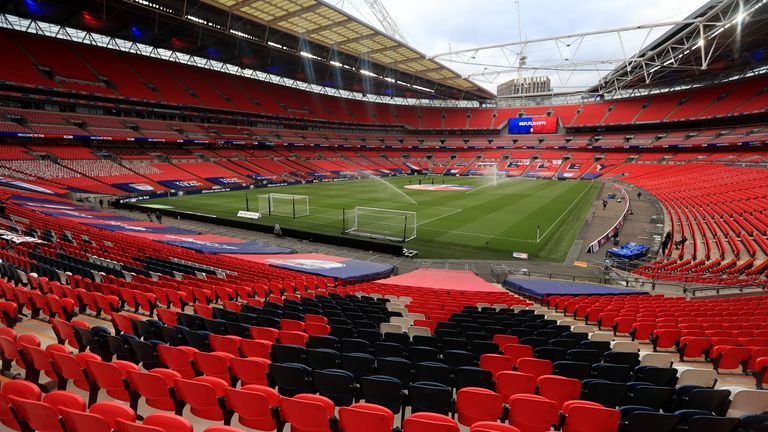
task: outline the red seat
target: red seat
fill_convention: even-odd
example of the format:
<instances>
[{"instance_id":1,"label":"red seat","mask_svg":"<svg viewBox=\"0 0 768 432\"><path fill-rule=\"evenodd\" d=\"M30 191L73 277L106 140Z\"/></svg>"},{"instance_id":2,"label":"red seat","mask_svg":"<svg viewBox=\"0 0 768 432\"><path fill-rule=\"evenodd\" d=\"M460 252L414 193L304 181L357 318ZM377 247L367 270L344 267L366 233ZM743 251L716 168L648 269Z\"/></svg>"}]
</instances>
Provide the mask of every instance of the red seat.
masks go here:
<instances>
[{"instance_id":1,"label":"red seat","mask_svg":"<svg viewBox=\"0 0 768 432\"><path fill-rule=\"evenodd\" d=\"M241 338L236 336L211 334L209 337L209 341L211 346L212 351L226 353L236 357L240 356L239 346L240 344Z\"/></svg>"},{"instance_id":2,"label":"red seat","mask_svg":"<svg viewBox=\"0 0 768 432\"><path fill-rule=\"evenodd\" d=\"M315 322L311 322L307 321L304 330L307 335L326 336L330 334L330 326L324 323Z\"/></svg>"},{"instance_id":3,"label":"red seat","mask_svg":"<svg viewBox=\"0 0 768 432\"><path fill-rule=\"evenodd\" d=\"M40 401L42 394L41 390L34 384L26 381L18 380L14 380L4 383L0 389L0 423L16 431L20 431L21 429L11 410L9 398L14 397L34 401Z\"/></svg>"},{"instance_id":4,"label":"red seat","mask_svg":"<svg viewBox=\"0 0 768 432\"><path fill-rule=\"evenodd\" d=\"M713 347L710 351L710 359L716 371L722 369L729 370L736 369L740 367L745 370L751 354L752 350L750 347L725 346L719 345Z\"/></svg>"},{"instance_id":5,"label":"red seat","mask_svg":"<svg viewBox=\"0 0 768 432\"><path fill-rule=\"evenodd\" d=\"M97 400L99 390L105 390L109 396L117 400L129 402L130 397L125 387L128 371L139 371L139 367L136 365L127 361L115 360L109 363L98 360L88 360L86 363L87 370L91 385L89 397L89 406L93 405Z\"/></svg>"},{"instance_id":6,"label":"red seat","mask_svg":"<svg viewBox=\"0 0 768 432\"><path fill-rule=\"evenodd\" d=\"M518 428L502 423L486 421L487 422L478 422L470 426L470 432L522 432Z\"/></svg>"},{"instance_id":7,"label":"red seat","mask_svg":"<svg viewBox=\"0 0 768 432\"><path fill-rule=\"evenodd\" d=\"M0 301L0 322L4 325L9 328L13 328L17 324L18 312L18 306L16 303L9 301Z\"/></svg>"},{"instance_id":8,"label":"red seat","mask_svg":"<svg viewBox=\"0 0 768 432\"><path fill-rule=\"evenodd\" d=\"M229 426L213 426L205 429L204 432L246 432L241 429Z\"/></svg>"},{"instance_id":9,"label":"red seat","mask_svg":"<svg viewBox=\"0 0 768 432\"><path fill-rule=\"evenodd\" d=\"M194 348L190 347L175 347L168 345L158 345L157 349L161 362L171 369L179 373L183 379L193 379L196 375L195 370L192 365L193 354L198 351Z\"/></svg>"},{"instance_id":10,"label":"red seat","mask_svg":"<svg viewBox=\"0 0 768 432\"><path fill-rule=\"evenodd\" d=\"M139 398L143 397L147 406L160 410L173 412L175 409L175 404L169 392L169 388L173 388L176 378L182 378L179 373L169 369L161 368L156 368L147 372L141 371L128 371L127 374L128 383L131 390L131 407L137 410Z\"/></svg>"},{"instance_id":11,"label":"red seat","mask_svg":"<svg viewBox=\"0 0 768 432\"><path fill-rule=\"evenodd\" d=\"M155 311L159 320L168 326L173 326L177 325L177 311L168 309L159 308Z\"/></svg>"},{"instance_id":12,"label":"red seat","mask_svg":"<svg viewBox=\"0 0 768 432\"><path fill-rule=\"evenodd\" d=\"M61 426L59 408L65 408L77 411L85 411L86 407L85 401L78 395L70 392L62 391L55 391L45 395L42 401L36 401L10 396L9 399L19 419L35 431L40 432L59 432L63 430Z\"/></svg>"},{"instance_id":13,"label":"red seat","mask_svg":"<svg viewBox=\"0 0 768 432\"><path fill-rule=\"evenodd\" d=\"M533 375L520 372L504 371L496 375L496 390L506 401L510 397L517 394L535 394L537 377Z\"/></svg>"},{"instance_id":14,"label":"red seat","mask_svg":"<svg viewBox=\"0 0 768 432\"><path fill-rule=\"evenodd\" d=\"M29 364L27 366L27 374L25 380L38 384L40 372L43 372L49 378L55 380L56 376L49 356L48 351L55 351L68 353L67 348L59 344L50 344L45 349L38 347L23 344L22 348Z\"/></svg>"},{"instance_id":15,"label":"red seat","mask_svg":"<svg viewBox=\"0 0 768 432\"><path fill-rule=\"evenodd\" d=\"M280 398L280 412L283 419L291 424L291 432L330 432L329 420L334 414L334 405L332 401L322 396L311 394L300 394L290 398Z\"/></svg>"},{"instance_id":16,"label":"red seat","mask_svg":"<svg viewBox=\"0 0 768 432\"><path fill-rule=\"evenodd\" d=\"M305 347L308 339L308 335L306 333L298 331L290 331L281 330L277 333L281 344L286 344L297 345Z\"/></svg>"},{"instance_id":17,"label":"red seat","mask_svg":"<svg viewBox=\"0 0 768 432\"><path fill-rule=\"evenodd\" d=\"M144 418L142 424L138 424L120 419L116 420L116 428L117 432L193 432L193 426L190 421L182 417L171 414L163 413L153 413Z\"/></svg>"},{"instance_id":18,"label":"red seat","mask_svg":"<svg viewBox=\"0 0 768 432\"><path fill-rule=\"evenodd\" d=\"M543 375L548 375L552 373L552 362L544 359L530 358L521 358L516 363L516 369L518 372L530 374L537 378Z\"/></svg>"},{"instance_id":19,"label":"red seat","mask_svg":"<svg viewBox=\"0 0 768 432\"><path fill-rule=\"evenodd\" d=\"M304 323L300 321L289 319L280 319L280 330L287 331L304 332Z\"/></svg>"},{"instance_id":20,"label":"red seat","mask_svg":"<svg viewBox=\"0 0 768 432\"><path fill-rule=\"evenodd\" d=\"M25 364L21 363L22 359L19 353L19 348L17 340L12 339L6 336L0 336L0 357L2 360L2 371L5 373L9 373L14 362L26 370Z\"/></svg>"},{"instance_id":21,"label":"red seat","mask_svg":"<svg viewBox=\"0 0 768 432\"><path fill-rule=\"evenodd\" d=\"M757 365L757 361L761 358L768 357L768 348L762 347L750 347L751 351L750 358L747 364L747 370L751 372L755 372L759 369Z\"/></svg>"},{"instance_id":22,"label":"red seat","mask_svg":"<svg viewBox=\"0 0 768 432\"><path fill-rule=\"evenodd\" d=\"M702 357L707 353L711 346L711 341L709 337L691 337L685 336L680 338L679 347L680 362L685 360L683 359L697 359Z\"/></svg>"},{"instance_id":23,"label":"red seat","mask_svg":"<svg viewBox=\"0 0 768 432\"><path fill-rule=\"evenodd\" d=\"M545 375L538 378L538 389L537 394L558 403L558 408L565 402L571 400L579 399L581 388L581 382L577 379L568 378L555 375Z\"/></svg>"},{"instance_id":24,"label":"red seat","mask_svg":"<svg viewBox=\"0 0 768 432\"><path fill-rule=\"evenodd\" d=\"M231 374L241 381L241 386L254 385L269 386L267 375L270 361L262 358L231 358L229 363Z\"/></svg>"},{"instance_id":25,"label":"red seat","mask_svg":"<svg viewBox=\"0 0 768 432\"><path fill-rule=\"evenodd\" d=\"M455 421L449 417L440 414L424 412L420 412L410 415L403 423L403 432L459 432L459 427Z\"/></svg>"},{"instance_id":26,"label":"red seat","mask_svg":"<svg viewBox=\"0 0 768 432\"><path fill-rule=\"evenodd\" d=\"M502 416L504 400L500 394L483 388L465 387L458 391L456 397L456 410L458 414L458 422L463 425L468 426L480 421L496 421Z\"/></svg>"},{"instance_id":27,"label":"red seat","mask_svg":"<svg viewBox=\"0 0 768 432\"><path fill-rule=\"evenodd\" d=\"M676 328L674 329L658 329L654 330L652 336L651 341L655 350L662 349L668 350L669 349L675 348L676 344L681 336L681 330Z\"/></svg>"},{"instance_id":28,"label":"red seat","mask_svg":"<svg viewBox=\"0 0 768 432\"><path fill-rule=\"evenodd\" d=\"M228 383L232 381L229 371L229 365L230 361L234 356L230 354L222 352L214 352L210 353L197 351L193 355L195 368L204 375L206 376L218 378Z\"/></svg>"},{"instance_id":29,"label":"red seat","mask_svg":"<svg viewBox=\"0 0 768 432\"><path fill-rule=\"evenodd\" d=\"M115 331L115 335L119 335L123 333L134 335L134 331L131 318L139 319L141 318L137 315L118 313L111 313L111 320L113 327Z\"/></svg>"},{"instance_id":30,"label":"red seat","mask_svg":"<svg viewBox=\"0 0 768 432\"><path fill-rule=\"evenodd\" d=\"M311 314L305 314L304 319L306 324L307 323L314 323L327 324L329 320L325 317L321 315Z\"/></svg>"},{"instance_id":31,"label":"red seat","mask_svg":"<svg viewBox=\"0 0 768 432\"><path fill-rule=\"evenodd\" d=\"M653 332L656 328L656 323L642 322L638 322L632 325L630 332L633 341L646 342L650 342Z\"/></svg>"},{"instance_id":32,"label":"red seat","mask_svg":"<svg viewBox=\"0 0 768 432\"><path fill-rule=\"evenodd\" d=\"M118 420L123 420L127 422L134 423L136 420L135 412L127 406L112 402L100 402L91 406L88 413L67 409L62 409L61 412L63 422L68 432L111 432L116 426Z\"/></svg>"},{"instance_id":33,"label":"red seat","mask_svg":"<svg viewBox=\"0 0 768 432\"><path fill-rule=\"evenodd\" d=\"M254 326L250 326L250 333L252 338L258 340L264 340L272 343L276 343L277 341L279 331L275 329L266 327Z\"/></svg>"},{"instance_id":34,"label":"red seat","mask_svg":"<svg viewBox=\"0 0 768 432\"><path fill-rule=\"evenodd\" d=\"M533 357L533 349L530 345L516 344L508 344L502 347L503 355L507 356L511 358L516 362L522 358L529 358Z\"/></svg>"},{"instance_id":35,"label":"red seat","mask_svg":"<svg viewBox=\"0 0 768 432\"><path fill-rule=\"evenodd\" d=\"M75 393L66 391L53 391L44 395L42 401L57 409L65 408L80 411L86 411L86 403L81 396Z\"/></svg>"},{"instance_id":36,"label":"red seat","mask_svg":"<svg viewBox=\"0 0 768 432\"><path fill-rule=\"evenodd\" d=\"M178 378L174 381L174 386L177 398L181 401L190 406L190 411L194 416L208 420L219 421L224 419L223 413L217 399L224 395L224 389L229 386L228 382L218 378L203 376L190 380ZM183 405L181 409L176 411L175 415L182 415Z\"/></svg>"},{"instance_id":37,"label":"red seat","mask_svg":"<svg viewBox=\"0 0 768 432\"><path fill-rule=\"evenodd\" d=\"M339 421L340 429L345 432L391 432L394 424L394 414L386 408L379 405L364 403L359 403L346 407L339 407Z\"/></svg>"},{"instance_id":38,"label":"red seat","mask_svg":"<svg viewBox=\"0 0 768 432\"><path fill-rule=\"evenodd\" d=\"M615 319L613 326L614 334L621 334L626 335L631 331L632 327L637 318L633 317L620 316Z\"/></svg>"},{"instance_id":39,"label":"red seat","mask_svg":"<svg viewBox=\"0 0 768 432\"><path fill-rule=\"evenodd\" d=\"M242 339L240 342L240 352L243 357L256 357L268 360L270 359L271 347L273 343L268 341L260 340Z\"/></svg>"},{"instance_id":40,"label":"red seat","mask_svg":"<svg viewBox=\"0 0 768 432\"><path fill-rule=\"evenodd\" d=\"M238 421L243 425L253 429L264 431L271 431L276 429L276 422L273 416L273 410L279 406L281 397L275 390L265 386L257 385L246 385L238 389L229 387L224 389L224 394L228 409L239 415Z\"/></svg>"},{"instance_id":41,"label":"red seat","mask_svg":"<svg viewBox=\"0 0 768 432\"><path fill-rule=\"evenodd\" d=\"M546 432L551 430L552 425L557 424L559 419L559 404L544 397L536 395L519 394L511 397L508 404L509 406L508 423L517 428L522 432Z\"/></svg>"},{"instance_id":42,"label":"red seat","mask_svg":"<svg viewBox=\"0 0 768 432\"><path fill-rule=\"evenodd\" d=\"M512 357L504 355L492 354L484 354L480 356L479 367L491 371L495 378L499 372L506 371L512 371L514 367L515 361Z\"/></svg>"},{"instance_id":43,"label":"red seat","mask_svg":"<svg viewBox=\"0 0 768 432\"><path fill-rule=\"evenodd\" d=\"M756 386L757 390L763 390L764 386L764 383L768 382L768 356L764 357L761 357L755 360L755 366L753 370L755 378Z\"/></svg>"},{"instance_id":44,"label":"red seat","mask_svg":"<svg viewBox=\"0 0 768 432\"><path fill-rule=\"evenodd\" d=\"M519 339L517 336L511 335L499 334L495 334L492 339L492 342L496 344L503 349L503 347L509 344L519 344Z\"/></svg>"},{"instance_id":45,"label":"red seat","mask_svg":"<svg viewBox=\"0 0 768 432\"><path fill-rule=\"evenodd\" d=\"M573 400L563 404L562 411L565 416L565 421L562 428L562 432L616 432L619 426L620 414L618 410L606 408L599 404L587 401Z\"/></svg>"},{"instance_id":46,"label":"red seat","mask_svg":"<svg viewBox=\"0 0 768 432\"><path fill-rule=\"evenodd\" d=\"M96 354L87 352L79 353L74 355L67 353L52 351L49 353L54 370L57 376L57 385L59 390L66 390L69 380L72 380L76 387L82 390L86 391L90 390L89 382L84 373L87 361L100 361L100 357Z\"/></svg>"}]
</instances>

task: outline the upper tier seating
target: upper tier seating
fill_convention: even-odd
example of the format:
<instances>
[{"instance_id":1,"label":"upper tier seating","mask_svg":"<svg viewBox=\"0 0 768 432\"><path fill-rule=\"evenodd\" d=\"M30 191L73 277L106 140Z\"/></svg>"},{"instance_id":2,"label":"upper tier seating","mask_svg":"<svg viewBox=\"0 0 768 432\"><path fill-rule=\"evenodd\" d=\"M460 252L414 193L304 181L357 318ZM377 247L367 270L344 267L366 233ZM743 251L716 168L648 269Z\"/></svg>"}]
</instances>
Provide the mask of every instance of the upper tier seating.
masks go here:
<instances>
[{"instance_id":1,"label":"upper tier seating","mask_svg":"<svg viewBox=\"0 0 768 432\"><path fill-rule=\"evenodd\" d=\"M454 108L395 106L351 100L342 100L331 96L314 94L295 89L170 62L3 29L1 38L14 54L8 56L7 68L0 70L0 79L21 84L147 100L163 101L170 104L262 113L280 116L354 123L400 125L414 129L486 129L492 126L499 128L511 117L516 117L521 113L528 116L557 115L564 126L580 126L642 122L655 122L731 116L735 114L761 112L765 110L768 97L762 90L768 81L765 76L696 89L630 99L592 102L568 105L510 108ZM37 64L50 68L59 81L50 81L37 70ZM74 133L75 130L55 132L46 127L34 129L44 133ZM162 134L150 133L150 138L163 138ZM106 87L96 76L108 79Z\"/></svg>"}]
</instances>

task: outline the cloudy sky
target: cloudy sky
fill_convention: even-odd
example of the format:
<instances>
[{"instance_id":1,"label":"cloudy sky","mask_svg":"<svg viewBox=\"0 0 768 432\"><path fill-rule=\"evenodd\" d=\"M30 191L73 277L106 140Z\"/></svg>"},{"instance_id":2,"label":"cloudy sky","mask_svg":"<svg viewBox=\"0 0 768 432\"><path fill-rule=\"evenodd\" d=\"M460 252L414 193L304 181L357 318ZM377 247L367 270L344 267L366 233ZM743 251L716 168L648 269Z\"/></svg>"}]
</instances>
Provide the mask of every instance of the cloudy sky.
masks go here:
<instances>
[{"instance_id":1,"label":"cloudy sky","mask_svg":"<svg viewBox=\"0 0 768 432\"><path fill-rule=\"evenodd\" d=\"M706 3L704 0L570 0L519 0L522 28L520 32L517 23L517 0L381 0L402 31L409 44L428 55L504 42L518 41L521 32L523 39L529 39L646 24L681 20ZM623 33L620 42L615 35L592 36L580 41L575 39L559 44L551 42L530 45L524 53L528 58L528 65L539 67L565 63L624 58L621 45L630 56L669 28L660 28L652 31L645 30ZM477 53L472 61L483 65L469 66L456 62L459 58L442 58L442 62L464 75L477 74L473 80L494 91L495 85L517 76L517 72L498 74L494 65L504 66L516 63L521 48L516 47L506 50L493 50ZM608 70L613 69L613 65L579 66L575 72L544 70L529 71L524 74L549 75L554 88L561 91L582 89L593 84ZM329 0L330 3L380 28L381 26L362 0Z\"/></svg>"}]
</instances>

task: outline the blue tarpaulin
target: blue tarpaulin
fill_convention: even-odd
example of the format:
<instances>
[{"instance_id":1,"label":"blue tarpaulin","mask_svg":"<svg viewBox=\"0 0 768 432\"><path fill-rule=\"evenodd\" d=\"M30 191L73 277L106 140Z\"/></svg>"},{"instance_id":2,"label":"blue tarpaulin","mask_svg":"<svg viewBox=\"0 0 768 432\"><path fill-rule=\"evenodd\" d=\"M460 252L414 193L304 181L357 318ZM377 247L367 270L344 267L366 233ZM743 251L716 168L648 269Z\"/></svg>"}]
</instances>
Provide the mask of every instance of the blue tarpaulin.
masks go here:
<instances>
[{"instance_id":1,"label":"blue tarpaulin","mask_svg":"<svg viewBox=\"0 0 768 432\"><path fill-rule=\"evenodd\" d=\"M604 285L584 283L534 279L526 279L509 277L502 282L504 287L521 294L539 298L550 295L617 295L640 294L649 294L644 291L615 287Z\"/></svg>"},{"instance_id":2,"label":"blue tarpaulin","mask_svg":"<svg viewBox=\"0 0 768 432\"><path fill-rule=\"evenodd\" d=\"M275 267L285 269L316 275L346 280L366 280L375 279L391 275L395 268L391 265L318 254L296 254L280 256L256 255L251 256L243 255L231 255L235 257L265 264Z\"/></svg>"}]
</instances>

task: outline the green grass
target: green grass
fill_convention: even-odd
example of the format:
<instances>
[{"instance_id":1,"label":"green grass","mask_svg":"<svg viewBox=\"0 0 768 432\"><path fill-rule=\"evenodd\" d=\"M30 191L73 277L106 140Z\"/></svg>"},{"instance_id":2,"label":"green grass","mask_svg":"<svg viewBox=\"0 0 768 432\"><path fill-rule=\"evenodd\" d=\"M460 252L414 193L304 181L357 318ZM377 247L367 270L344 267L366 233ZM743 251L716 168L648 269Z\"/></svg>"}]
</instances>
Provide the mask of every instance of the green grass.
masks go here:
<instances>
[{"instance_id":1,"label":"green grass","mask_svg":"<svg viewBox=\"0 0 768 432\"><path fill-rule=\"evenodd\" d=\"M474 186L471 191L422 191L403 188L410 183L418 181L431 182L433 178L410 176L312 184L157 199L141 202L142 205L164 205L182 211L213 215L223 218L238 219L237 212L245 209L245 194L248 193L251 212L257 209L259 194L277 193L309 196L310 215L294 219L289 217L267 215L259 219L258 223L298 229L312 232L342 235L342 210L362 206L412 211L417 213L417 237L404 245L408 248L418 250L420 258L509 259L513 251L529 253L531 259L563 262L599 189L596 183L584 181L557 181L514 179L500 180L496 186L487 186L488 179L464 177L434 177L434 182ZM536 226L541 226L541 239L536 241ZM400 192L417 201L417 205L410 203Z\"/></svg>"}]
</instances>

